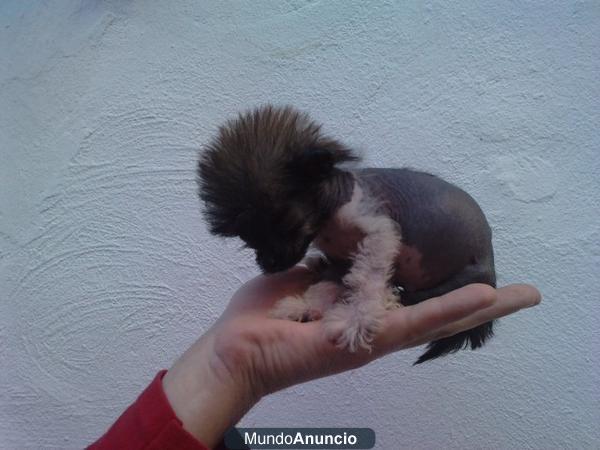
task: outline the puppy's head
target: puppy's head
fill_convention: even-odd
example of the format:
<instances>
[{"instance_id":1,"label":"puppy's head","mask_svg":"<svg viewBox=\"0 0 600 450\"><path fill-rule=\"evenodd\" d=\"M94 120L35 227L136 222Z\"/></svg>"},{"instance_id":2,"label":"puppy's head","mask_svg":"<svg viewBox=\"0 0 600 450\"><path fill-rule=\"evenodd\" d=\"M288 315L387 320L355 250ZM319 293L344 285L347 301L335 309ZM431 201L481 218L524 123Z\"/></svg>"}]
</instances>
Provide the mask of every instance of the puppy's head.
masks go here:
<instances>
[{"instance_id":1,"label":"puppy's head","mask_svg":"<svg viewBox=\"0 0 600 450\"><path fill-rule=\"evenodd\" d=\"M205 203L205 213L211 232L223 236L238 236L251 248L255 250L257 262L263 271L270 272L285 270L300 261L325 220L332 214L333 202L327 184L341 172L336 166L342 162L356 160L355 156L340 143L321 134L319 125L310 120L308 116L289 107L280 108L265 106L246 113L220 127L218 134L209 144L201 156L198 169L200 196Z\"/></svg>"}]
</instances>

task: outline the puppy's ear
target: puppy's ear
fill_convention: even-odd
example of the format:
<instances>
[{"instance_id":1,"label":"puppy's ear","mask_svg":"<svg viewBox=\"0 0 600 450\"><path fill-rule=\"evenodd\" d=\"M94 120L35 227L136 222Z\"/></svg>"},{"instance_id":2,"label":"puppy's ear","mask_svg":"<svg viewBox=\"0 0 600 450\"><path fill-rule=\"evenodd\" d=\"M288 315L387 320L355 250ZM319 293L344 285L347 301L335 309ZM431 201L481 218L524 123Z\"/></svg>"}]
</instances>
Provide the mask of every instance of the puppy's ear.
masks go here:
<instances>
[{"instance_id":1,"label":"puppy's ear","mask_svg":"<svg viewBox=\"0 0 600 450\"><path fill-rule=\"evenodd\" d=\"M294 158L289 167L290 170L293 175L300 178L316 180L321 180L327 178L331 173L335 165L335 161L333 155L328 151L322 148L311 148Z\"/></svg>"},{"instance_id":2,"label":"puppy's ear","mask_svg":"<svg viewBox=\"0 0 600 450\"><path fill-rule=\"evenodd\" d=\"M323 180L329 177L332 173L337 164L348 161L356 161L358 158L352 154L350 150L343 148L339 145L330 146L332 147L315 145L310 147L292 159L288 167L291 174L295 177L317 181Z\"/></svg>"}]
</instances>

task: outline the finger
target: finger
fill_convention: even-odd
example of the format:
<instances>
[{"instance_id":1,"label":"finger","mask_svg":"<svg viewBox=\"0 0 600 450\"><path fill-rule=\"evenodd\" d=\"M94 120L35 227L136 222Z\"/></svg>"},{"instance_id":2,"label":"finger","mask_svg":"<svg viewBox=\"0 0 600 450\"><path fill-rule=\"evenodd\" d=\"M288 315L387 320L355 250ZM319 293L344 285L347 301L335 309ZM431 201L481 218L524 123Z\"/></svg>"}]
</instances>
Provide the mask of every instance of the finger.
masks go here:
<instances>
[{"instance_id":1,"label":"finger","mask_svg":"<svg viewBox=\"0 0 600 450\"><path fill-rule=\"evenodd\" d=\"M284 272L266 275L263 275L259 281L260 285L259 291L262 298L262 305L266 308L271 308L275 302L288 296L298 295L302 295L314 280L314 273L305 267L301 266L296 266Z\"/></svg>"},{"instance_id":2,"label":"finger","mask_svg":"<svg viewBox=\"0 0 600 450\"><path fill-rule=\"evenodd\" d=\"M409 347L414 345L433 332L470 316L477 312L489 307L496 302L496 290L490 286L483 284L471 284L438 297L427 300L416 305L404 307L387 314L384 324L384 328L375 344L386 351Z\"/></svg>"},{"instance_id":3,"label":"finger","mask_svg":"<svg viewBox=\"0 0 600 450\"><path fill-rule=\"evenodd\" d=\"M496 300L496 291L493 287L483 284L471 284L438 297L427 300L416 305L404 307L388 312L384 320L383 328L377 335L373 343L371 351L362 348L352 353L344 349L340 349L326 337L321 321L299 324L300 329L298 336L302 336L302 340L310 346L319 349L319 354L330 360L333 365L342 365L339 367L357 367L390 352L418 345L423 342L428 342L432 333L443 327L458 321L492 305Z\"/></svg>"},{"instance_id":4,"label":"finger","mask_svg":"<svg viewBox=\"0 0 600 450\"><path fill-rule=\"evenodd\" d=\"M374 352L360 350L355 353L348 353L338 348L326 338L320 321L301 324L297 324L301 341L320 349L320 353L331 358L342 355L346 359L345 364L351 366L357 366L388 352L419 345L475 327L489 321L512 313L524 308L534 306L540 303L541 295L535 287L528 285L510 285L496 290L490 286L481 284L472 284L435 298L431 299L416 305L399 309L389 313L385 320L383 329L374 342Z\"/></svg>"},{"instance_id":5,"label":"finger","mask_svg":"<svg viewBox=\"0 0 600 450\"><path fill-rule=\"evenodd\" d=\"M497 299L492 305L488 307L438 329L435 333L435 338L450 336L462 331L468 330L483 324L489 321L514 313L522 309L532 307L541 302L541 294L536 288L530 285L522 284L513 284L497 289Z\"/></svg>"},{"instance_id":6,"label":"finger","mask_svg":"<svg viewBox=\"0 0 600 450\"><path fill-rule=\"evenodd\" d=\"M313 275L306 267L296 266L286 271L278 273L258 276L247 282L235 293L230 304L237 312L253 310L260 313L267 309L271 308L276 301L290 295L298 295L305 291L312 281Z\"/></svg>"},{"instance_id":7,"label":"finger","mask_svg":"<svg viewBox=\"0 0 600 450\"><path fill-rule=\"evenodd\" d=\"M482 284L472 284L441 296L427 300L416 305L403 307L389 312L384 319L383 327L374 342L374 348L385 352L413 346L413 342L422 340L424 336L428 336L431 332L456 321L462 319L478 310L486 308L495 301L495 290L490 286ZM317 327L321 327L321 322L317 321L302 325L307 333L323 350L331 350L336 348Z\"/></svg>"}]
</instances>

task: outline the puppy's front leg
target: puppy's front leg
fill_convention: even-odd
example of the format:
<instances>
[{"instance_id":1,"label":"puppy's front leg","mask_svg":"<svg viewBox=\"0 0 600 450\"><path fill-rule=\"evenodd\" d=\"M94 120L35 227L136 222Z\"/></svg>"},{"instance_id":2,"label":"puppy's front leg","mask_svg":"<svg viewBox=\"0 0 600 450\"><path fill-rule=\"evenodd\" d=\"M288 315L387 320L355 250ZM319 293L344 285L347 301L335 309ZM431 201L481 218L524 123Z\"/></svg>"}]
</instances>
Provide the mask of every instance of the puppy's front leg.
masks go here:
<instances>
[{"instance_id":1,"label":"puppy's front leg","mask_svg":"<svg viewBox=\"0 0 600 450\"><path fill-rule=\"evenodd\" d=\"M330 307L339 296L344 287L339 284L329 281L322 281L310 286L302 295L296 296L288 296L278 301L268 315L273 318L284 319L298 321L310 321L320 319L323 315L324 311Z\"/></svg>"},{"instance_id":2,"label":"puppy's front leg","mask_svg":"<svg viewBox=\"0 0 600 450\"><path fill-rule=\"evenodd\" d=\"M398 226L389 216L377 212L373 205L377 203L355 189L355 199L339 212L343 220L354 224L364 233L364 237L357 247L350 270L343 278L343 284L347 289L341 301L328 310L324 317L324 326L329 339L335 342L340 347L353 352L360 348L371 349L372 341L381 328L382 321L387 309L394 305L399 305L399 299L390 286L390 280L394 270L395 259L401 247L400 231Z\"/></svg>"},{"instance_id":3,"label":"puppy's front leg","mask_svg":"<svg viewBox=\"0 0 600 450\"><path fill-rule=\"evenodd\" d=\"M335 342L341 348L354 352L360 348L371 349L371 343L381 328L382 321L388 309L400 306L400 299L398 295L389 283L390 276L393 265L390 261L388 267L383 263L371 259L367 256L372 255L368 247L377 248L368 236L361 245L355 257L353 266L343 279L343 283L347 288L341 300L325 313L324 320L325 328L328 338Z\"/></svg>"},{"instance_id":4,"label":"puppy's front leg","mask_svg":"<svg viewBox=\"0 0 600 450\"><path fill-rule=\"evenodd\" d=\"M392 290L385 282L381 283L370 281L365 289L360 289L356 291L348 290L342 300L326 311L324 318L324 324L327 336L341 348L347 349L351 352L355 352L360 348L370 350L372 342L379 331L387 309L392 305L398 305L398 299Z\"/></svg>"}]
</instances>

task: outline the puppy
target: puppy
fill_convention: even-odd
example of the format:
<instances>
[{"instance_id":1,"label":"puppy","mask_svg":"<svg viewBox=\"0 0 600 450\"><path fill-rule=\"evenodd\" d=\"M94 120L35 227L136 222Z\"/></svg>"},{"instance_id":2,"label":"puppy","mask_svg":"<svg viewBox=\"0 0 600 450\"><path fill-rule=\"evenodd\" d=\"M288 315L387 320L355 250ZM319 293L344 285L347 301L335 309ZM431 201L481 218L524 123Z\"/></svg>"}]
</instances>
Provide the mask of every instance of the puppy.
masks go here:
<instances>
[{"instance_id":1,"label":"puppy","mask_svg":"<svg viewBox=\"0 0 600 450\"><path fill-rule=\"evenodd\" d=\"M270 313L274 317L300 321L322 319L327 334L338 346L353 351L370 346L388 309L417 303L472 283L485 283L495 287L495 273L490 228L482 211L473 198L457 187L433 175L405 168L349 168L358 158L348 147L321 132L321 126L291 107L264 106L244 114L220 127L217 135L205 148L198 165L199 194L205 205L205 215L212 234L241 238L256 254L256 261L264 273L283 271L302 261L310 247L319 251L320 256L305 261L315 274L315 281L302 296L281 299ZM469 345L473 349L479 348L493 334L491 321L476 328L431 342L416 364L456 351Z\"/></svg>"}]
</instances>

